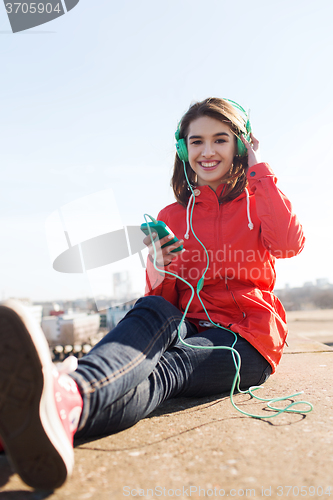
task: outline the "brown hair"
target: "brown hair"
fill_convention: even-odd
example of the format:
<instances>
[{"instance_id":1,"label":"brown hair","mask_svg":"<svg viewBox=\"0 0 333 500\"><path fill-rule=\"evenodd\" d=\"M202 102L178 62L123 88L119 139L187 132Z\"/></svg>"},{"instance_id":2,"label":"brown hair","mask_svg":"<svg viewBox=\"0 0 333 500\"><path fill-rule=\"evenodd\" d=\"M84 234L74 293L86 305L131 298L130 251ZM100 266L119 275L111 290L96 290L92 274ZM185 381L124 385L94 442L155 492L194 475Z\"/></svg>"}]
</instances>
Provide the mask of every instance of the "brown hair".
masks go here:
<instances>
[{"instance_id":1,"label":"brown hair","mask_svg":"<svg viewBox=\"0 0 333 500\"><path fill-rule=\"evenodd\" d=\"M235 135L235 142L237 137L246 132L246 128L244 119L240 112L228 101L218 98L208 98L200 102L193 104L182 118L179 130L179 137L187 140L190 123L200 117L207 116L228 124ZM224 178L225 182L225 188L220 196L219 201L229 201L235 198L244 190L247 185L246 170L248 166L247 160L247 156L243 157L235 155L232 168ZM183 163L176 154L172 179L171 184L177 201L185 207L191 194L185 175ZM196 187L195 178L196 174L192 169L188 161L185 165L187 176L192 186Z\"/></svg>"}]
</instances>

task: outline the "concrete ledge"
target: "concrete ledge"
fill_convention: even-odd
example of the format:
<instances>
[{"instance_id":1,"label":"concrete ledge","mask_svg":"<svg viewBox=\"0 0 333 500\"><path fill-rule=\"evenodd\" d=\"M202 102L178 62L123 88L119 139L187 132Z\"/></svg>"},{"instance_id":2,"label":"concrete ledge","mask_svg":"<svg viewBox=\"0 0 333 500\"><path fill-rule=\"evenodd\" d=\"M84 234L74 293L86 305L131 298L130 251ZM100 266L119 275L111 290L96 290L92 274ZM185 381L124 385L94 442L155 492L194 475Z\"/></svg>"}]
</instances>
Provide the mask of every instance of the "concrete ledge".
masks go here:
<instances>
[{"instance_id":1,"label":"concrete ledge","mask_svg":"<svg viewBox=\"0 0 333 500\"><path fill-rule=\"evenodd\" d=\"M271 420L258 420L241 415L232 406L228 396L199 399L178 399L169 401L147 418L132 428L115 435L77 446L75 450L76 464L73 475L62 488L53 493L45 494L32 492L10 469L5 456L0 456L0 499L12 500L49 498L62 500L66 498L81 500L90 499L106 500L137 497L148 498L166 498L170 496L200 498L204 496L222 497L222 495L237 498L264 497L277 498L314 498L329 499L327 487L331 487L330 493L333 498L333 396L332 391L333 369L333 348L307 338L294 328L291 320L291 331L282 361L277 371L257 394L261 397L274 398L304 390L304 394L294 399L310 401L315 409L309 414L282 414ZM235 395L235 401L244 411L270 415L263 402L252 400L246 395Z\"/></svg>"}]
</instances>

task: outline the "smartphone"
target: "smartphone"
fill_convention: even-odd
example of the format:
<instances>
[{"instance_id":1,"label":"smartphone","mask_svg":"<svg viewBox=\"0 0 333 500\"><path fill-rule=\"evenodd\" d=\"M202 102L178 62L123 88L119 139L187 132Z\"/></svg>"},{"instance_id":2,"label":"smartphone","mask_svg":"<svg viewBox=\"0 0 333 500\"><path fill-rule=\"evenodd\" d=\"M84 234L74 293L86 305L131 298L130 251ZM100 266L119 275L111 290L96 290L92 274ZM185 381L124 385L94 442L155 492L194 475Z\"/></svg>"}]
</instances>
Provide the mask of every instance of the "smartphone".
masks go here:
<instances>
[{"instance_id":1,"label":"smartphone","mask_svg":"<svg viewBox=\"0 0 333 500\"><path fill-rule=\"evenodd\" d=\"M152 222L149 222L148 224L151 230L151 232L156 232L158 236L158 239L161 239L169 234L173 234L171 230L164 222L160 221L156 221L156 223ZM140 227L140 229L145 233L143 234L149 235L149 231L147 225L147 223L143 223ZM176 242L177 241L179 241L177 237L176 236L161 247L163 248L172 244ZM174 249L170 252L177 252L182 250L183 249L183 245L181 245L175 249Z\"/></svg>"}]
</instances>

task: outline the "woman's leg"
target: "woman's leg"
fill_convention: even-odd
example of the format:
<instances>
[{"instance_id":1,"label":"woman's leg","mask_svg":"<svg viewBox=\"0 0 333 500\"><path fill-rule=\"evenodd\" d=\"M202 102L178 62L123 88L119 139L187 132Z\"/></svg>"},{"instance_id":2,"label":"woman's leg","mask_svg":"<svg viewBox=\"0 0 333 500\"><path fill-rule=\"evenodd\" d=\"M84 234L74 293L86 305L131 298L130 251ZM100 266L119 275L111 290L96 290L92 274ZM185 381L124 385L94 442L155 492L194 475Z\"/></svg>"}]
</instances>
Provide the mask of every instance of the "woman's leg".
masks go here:
<instances>
[{"instance_id":1,"label":"woman's leg","mask_svg":"<svg viewBox=\"0 0 333 500\"><path fill-rule=\"evenodd\" d=\"M180 355L181 359L186 361L189 368L188 376L183 386L177 394L177 396L186 397L202 397L219 393L230 392L236 372L236 368L233 356L230 350L222 349L209 349L210 347L222 346L231 347L235 339L235 335L229 331L218 328L212 328L202 333L194 335L185 341L194 347L183 346ZM240 381L240 390L248 389L250 386L263 384L272 372L269 362L245 339L237 335L237 341L234 347L238 352L241 358ZM194 346L206 346L208 349L197 349Z\"/></svg>"},{"instance_id":2,"label":"woman's leg","mask_svg":"<svg viewBox=\"0 0 333 500\"><path fill-rule=\"evenodd\" d=\"M178 341L178 328L182 315L178 309L161 297L155 296L148 296L138 300L134 307L117 326L108 334L91 350L89 354L80 360L78 368L72 375L79 387L84 403L83 410L79 426L79 431L93 421L116 401L141 383L151 374L164 352ZM181 336L185 337L196 332L196 328L185 320L181 329Z\"/></svg>"},{"instance_id":3,"label":"woman's leg","mask_svg":"<svg viewBox=\"0 0 333 500\"><path fill-rule=\"evenodd\" d=\"M164 401L172 397L199 397L230 392L236 371L231 351L219 349L214 350L208 348L214 346L231 346L235 339L234 335L226 330L214 328L199 334L195 334L185 340L194 347L185 346L178 341L163 354L151 373L148 377L113 403L107 406L93 418L89 418L84 428L75 437L90 437L115 433L131 426L149 414ZM241 389L263 383L271 373L271 368L268 362L244 339L239 336L235 347L241 356ZM196 349L195 346L205 346L209 349Z\"/></svg>"}]
</instances>

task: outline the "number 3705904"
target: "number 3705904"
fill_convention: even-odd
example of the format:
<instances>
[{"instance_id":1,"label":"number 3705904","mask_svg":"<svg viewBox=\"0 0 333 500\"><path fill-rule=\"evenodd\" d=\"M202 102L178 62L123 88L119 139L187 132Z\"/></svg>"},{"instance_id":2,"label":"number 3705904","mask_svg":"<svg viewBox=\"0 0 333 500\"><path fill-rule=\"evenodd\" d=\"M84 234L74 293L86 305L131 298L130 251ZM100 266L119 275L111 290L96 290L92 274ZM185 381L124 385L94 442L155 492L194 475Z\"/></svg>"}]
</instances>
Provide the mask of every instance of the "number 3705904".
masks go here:
<instances>
[{"instance_id":1,"label":"number 3705904","mask_svg":"<svg viewBox=\"0 0 333 500\"><path fill-rule=\"evenodd\" d=\"M20 13L27 14L25 13L35 14L49 13L56 12L61 15L62 9L59 3L53 7L52 3L42 3L30 2L28 3L6 3L6 10L8 14L15 13L15 14Z\"/></svg>"},{"instance_id":2,"label":"number 3705904","mask_svg":"<svg viewBox=\"0 0 333 500\"><path fill-rule=\"evenodd\" d=\"M326 487L318 486L319 487L311 486L310 487L304 486L299 487L297 486L277 486L277 497L296 497L301 496L305 497L307 496L311 497L315 496L316 498L328 496L331 496L331 486Z\"/></svg>"}]
</instances>

